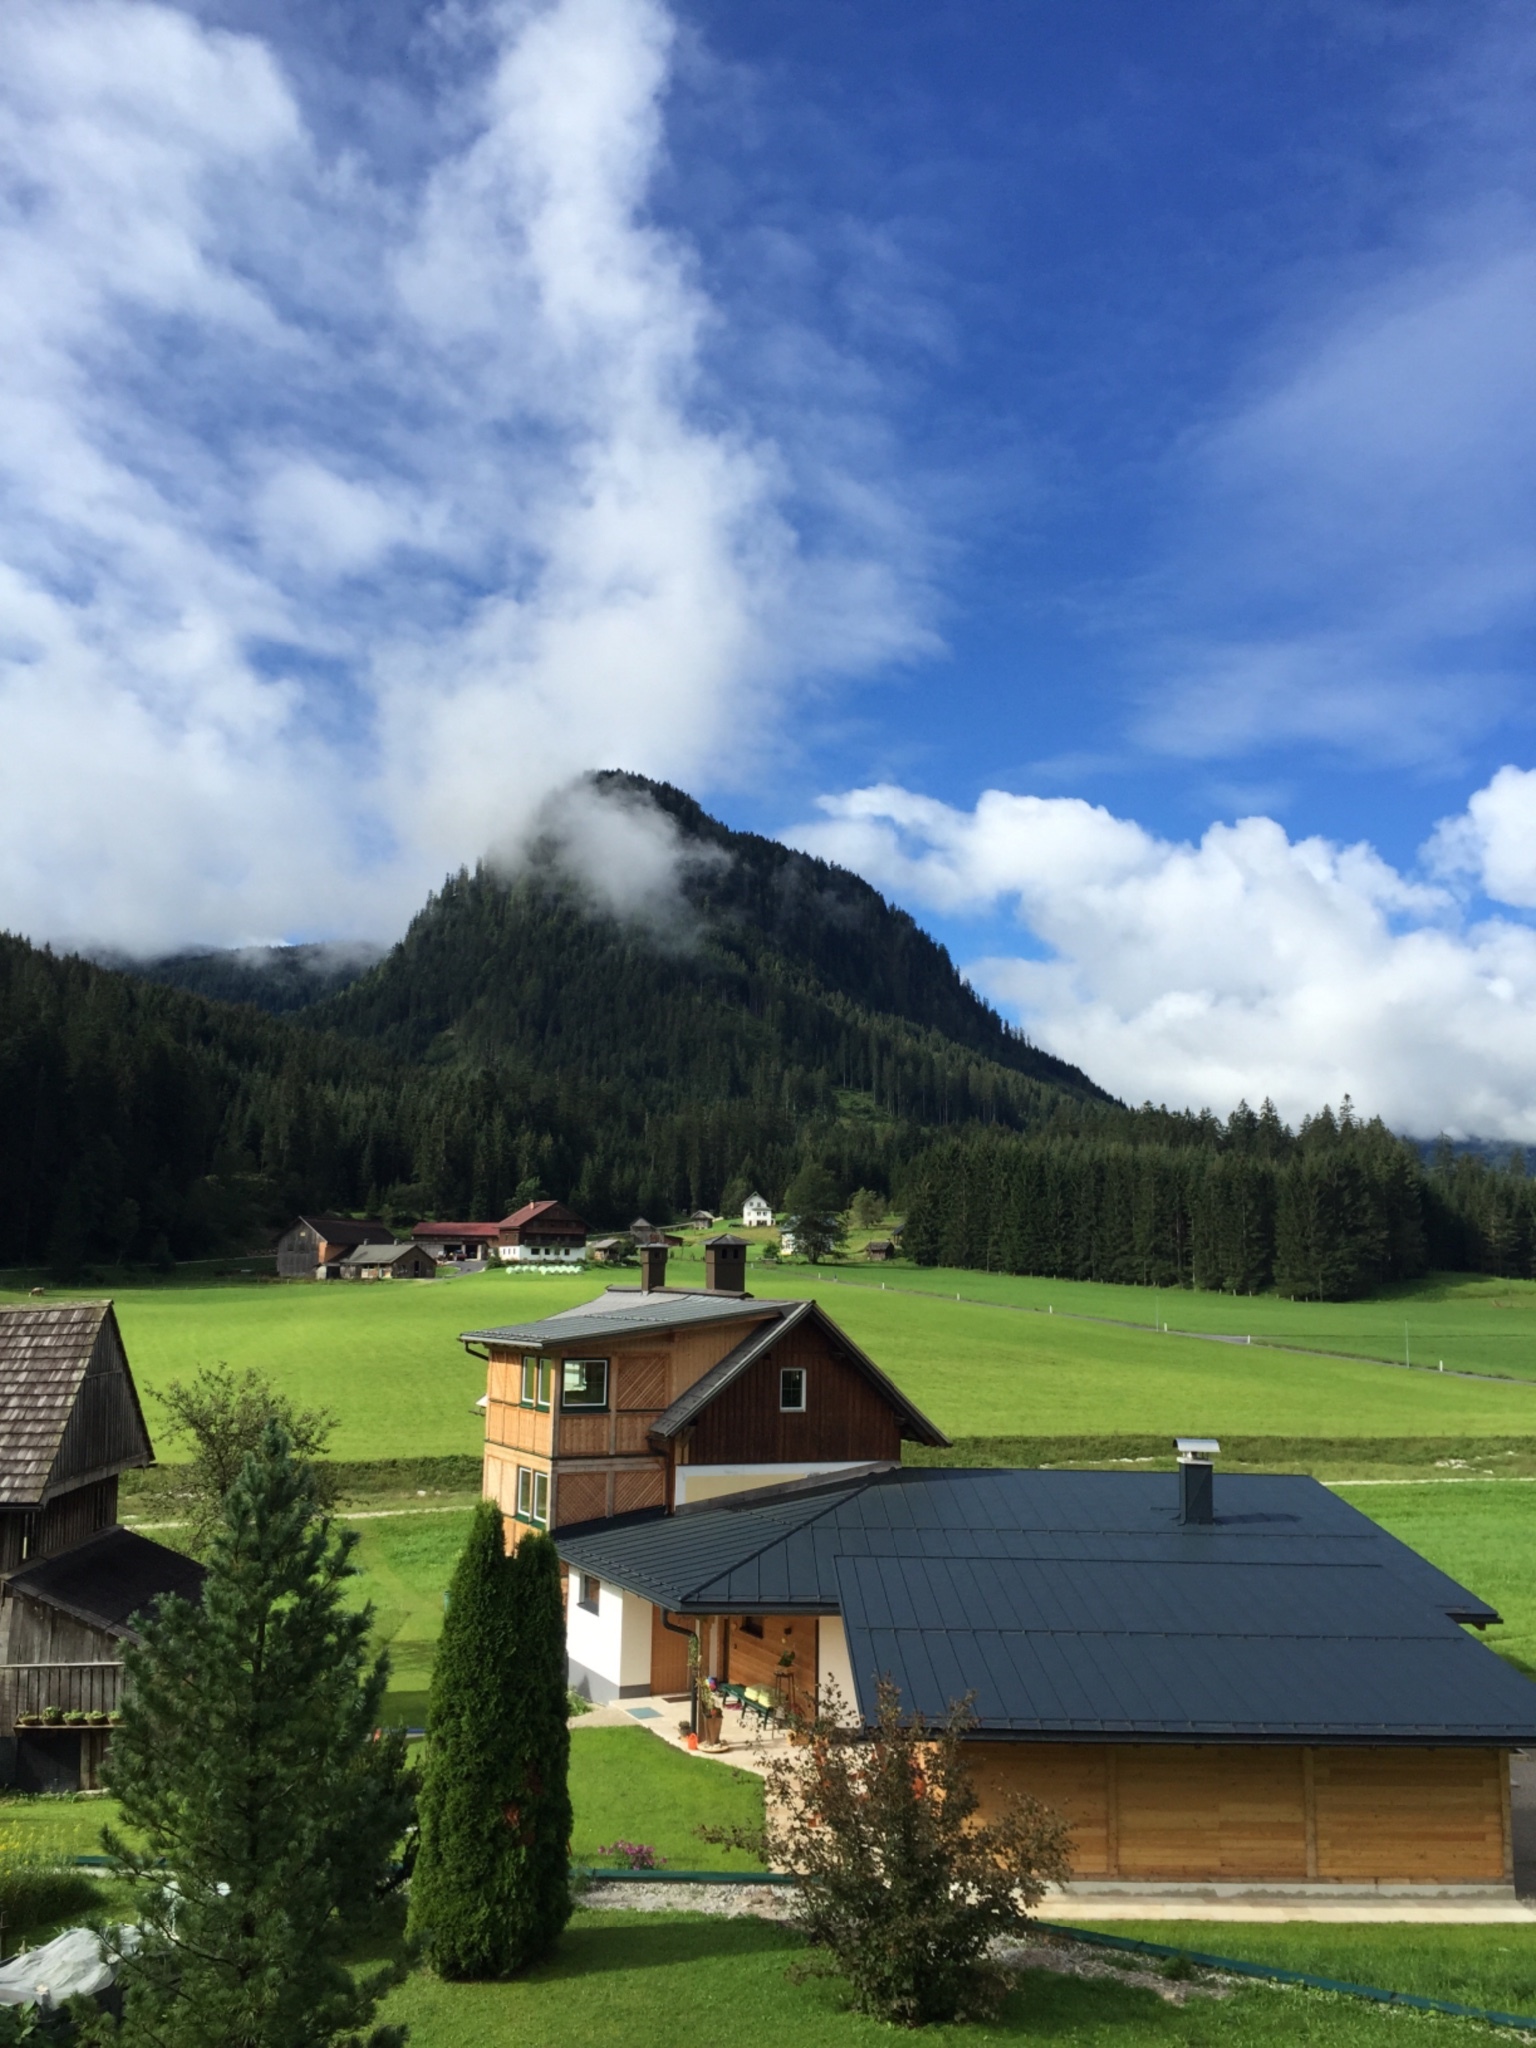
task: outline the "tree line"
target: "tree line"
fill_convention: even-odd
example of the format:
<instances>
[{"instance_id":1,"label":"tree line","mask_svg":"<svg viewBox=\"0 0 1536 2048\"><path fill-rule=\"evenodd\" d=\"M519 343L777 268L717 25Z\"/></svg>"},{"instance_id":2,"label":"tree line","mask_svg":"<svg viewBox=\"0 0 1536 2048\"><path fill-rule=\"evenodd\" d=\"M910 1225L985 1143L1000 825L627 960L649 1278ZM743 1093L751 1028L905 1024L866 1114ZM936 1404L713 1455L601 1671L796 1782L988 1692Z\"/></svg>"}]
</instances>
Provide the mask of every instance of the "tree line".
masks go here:
<instances>
[{"instance_id":1,"label":"tree line","mask_svg":"<svg viewBox=\"0 0 1536 2048\"><path fill-rule=\"evenodd\" d=\"M1326 1108L1291 1131L1267 1102L1258 1113L1242 1104L1229 1118L1144 1109L1062 1117L1033 1135L972 1131L939 1141L914 1160L906 1178L905 1251L920 1263L1073 1279L1341 1300L1436 1269L1536 1277L1536 1191L1520 1154L1498 1165L1441 1144L1430 1162L1376 1119L1360 1121L1346 1101L1338 1115Z\"/></svg>"}]
</instances>

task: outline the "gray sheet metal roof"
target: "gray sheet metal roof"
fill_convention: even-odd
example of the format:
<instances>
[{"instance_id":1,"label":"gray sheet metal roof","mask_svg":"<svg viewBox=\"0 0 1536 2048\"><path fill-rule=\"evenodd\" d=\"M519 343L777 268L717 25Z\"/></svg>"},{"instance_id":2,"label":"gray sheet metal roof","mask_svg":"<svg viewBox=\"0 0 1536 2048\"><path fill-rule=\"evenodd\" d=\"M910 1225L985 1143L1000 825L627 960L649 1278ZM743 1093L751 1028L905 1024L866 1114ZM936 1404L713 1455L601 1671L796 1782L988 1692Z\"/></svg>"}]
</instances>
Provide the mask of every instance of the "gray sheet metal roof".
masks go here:
<instances>
[{"instance_id":1,"label":"gray sheet metal roof","mask_svg":"<svg viewBox=\"0 0 1536 2048\"><path fill-rule=\"evenodd\" d=\"M206 1572L202 1564L134 1532L115 1526L57 1555L23 1567L7 1579L7 1591L48 1605L110 1635L134 1638L130 1620L147 1612L157 1598L169 1593L194 1602L199 1601Z\"/></svg>"},{"instance_id":2,"label":"gray sheet metal roof","mask_svg":"<svg viewBox=\"0 0 1536 2048\"><path fill-rule=\"evenodd\" d=\"M1462 1631L1460 1620L1496 1621L1495 1611L1322 1486L1307 1478L1217 1475L1217 1521L1196 1528L1179 1525L1174 1475L910 1468L677 1514L640 1516L554 1533L566 1561L679 1613L840 1613L863 1714L873 1714L875 1675L890 1672L908 1705L933 1717L970 1692L983 1734L1064 1739L1120 1739L1531 1744L1536 1741L1536 1686Z\"/></svg>"},{"instance_id":3,"label":"gray sheet metal roof","mask_svg":"<svg viewBox=\"0 0 1536 2048\"><path fill-rule=\"evenodd\" d=\"M42 1503L87 1374L95 1358L99 1368L127 1367L111 1301L77 1301L55 1304L0 1309L0 1504L21 1506ZM123 1395L127 1449L107 1462L116 1470L152 1463L153 1453L129 1374Z\"/></svg>"},{"instance_id":4,"label":"gray sheet metal roof","mask_svg":"<svg viewBox=\"0 0 1536 2048\"><path fill-rule=\"evenodd\" d=\"M460 1342L480 1341L535 1349L605 1338L742 1319L777 1320L784 1314L781 1303L728 1296L654 1291L647 1295L636 1289L610 1289L595 1300L529 1323L498 1326L461 1333Z\"/></svg>"}]
</instances>

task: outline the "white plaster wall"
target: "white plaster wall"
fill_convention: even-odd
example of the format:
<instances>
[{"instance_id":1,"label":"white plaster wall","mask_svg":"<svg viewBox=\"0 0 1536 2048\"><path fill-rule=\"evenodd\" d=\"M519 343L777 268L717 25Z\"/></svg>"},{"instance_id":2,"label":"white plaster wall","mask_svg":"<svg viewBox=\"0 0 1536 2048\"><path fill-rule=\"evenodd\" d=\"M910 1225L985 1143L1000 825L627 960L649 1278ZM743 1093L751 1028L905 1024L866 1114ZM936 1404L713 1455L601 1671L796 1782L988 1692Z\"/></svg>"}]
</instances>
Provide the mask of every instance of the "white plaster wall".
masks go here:
<instances>
[{"instance_id":1,"label":"white plaster wall","mask_svg":"<svg viewBox=\"0 0 1536 2048\"><path fill-rule=\"evenodd\" d=\"M840 1616L821 1616L818 1625L818 1661L817 1678L818 1690L823 1689L829 1681L835 1683L845 1705L857 1712L857 1701L845 1630Z\"/></svg>"},{"instance_id":2,"label":"white plaster wall","mask_svg":"<svg viewBox=\"0 0 1536 2048\"><path fill-rule=\"evenodd\" d=\"M596 1615L579 1605L579 1573L571 1573L567 1606L567 1648L572 1683L597 1701L617 1697L622 1684L623 1646L623 1596L616 1588L602 1585Z\"/></svg>"},{"instance_id":3,"label":"white plaster wall","mask_svg":"<svg viewBox=\"0 0 1536 2048\"><path fill-rule=\"evenodd\" d=\"M797 1480L836 1474L869 1461L844 1461L830 1462L804 1462L793 1465L777 1464L728 1464L679 1466L676 1471L676 1499L679 1505L755 1488L786 1484Z\"/></svg>"}]
</instances>

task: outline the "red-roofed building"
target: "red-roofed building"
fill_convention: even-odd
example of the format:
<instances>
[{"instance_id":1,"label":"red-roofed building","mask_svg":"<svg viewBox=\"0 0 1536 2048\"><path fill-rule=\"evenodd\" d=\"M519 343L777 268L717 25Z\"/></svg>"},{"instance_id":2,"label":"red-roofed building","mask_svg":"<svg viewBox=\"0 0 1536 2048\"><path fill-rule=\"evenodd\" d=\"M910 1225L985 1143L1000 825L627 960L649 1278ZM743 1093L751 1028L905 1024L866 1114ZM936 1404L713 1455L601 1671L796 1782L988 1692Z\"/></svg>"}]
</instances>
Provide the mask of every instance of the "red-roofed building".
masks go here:
<instances>
[{"instance_id":1,"label":"red-roofed building","mask_svg":"<svg viewBox=\"0 0 1536 2048\"><path fill-rule=\"evenodd\" d=\"M427 1251L437 1260L493 1258L497 1256L502 1225L498 1223L452 1222L433 1222L415 1224L411 1233L412 1242Z\"/></svg>"},{"instance_id":2,"label":"red-roofed building","mask_svg":"<svg viewBox=\"0 0 1536 2048\"><path fill-rule=\"evenodd\" d=\"M508 1216L497 1226L499 1258L512 1265L559 1266L581 1264L586 1256L587 1230L585 1222L565 1205L555 1200L530 1202Z\"/></svg>"}]
</instances>

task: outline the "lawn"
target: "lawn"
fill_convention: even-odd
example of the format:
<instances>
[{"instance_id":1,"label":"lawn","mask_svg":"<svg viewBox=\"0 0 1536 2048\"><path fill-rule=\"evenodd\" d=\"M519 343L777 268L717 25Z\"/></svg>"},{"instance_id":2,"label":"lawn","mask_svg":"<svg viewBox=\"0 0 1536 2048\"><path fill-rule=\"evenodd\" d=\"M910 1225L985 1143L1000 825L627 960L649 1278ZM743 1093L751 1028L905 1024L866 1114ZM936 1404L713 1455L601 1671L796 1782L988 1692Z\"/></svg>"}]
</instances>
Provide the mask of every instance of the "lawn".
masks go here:
<instances>
[{"instance_id":1,"label":"lawn","mask_svg":"<svg viewBox=\"0 0 1536 2048\"><path fill-rule=\"evenodd\" d=\"M756 1775L708 1758L686 1755L639 1728L584 1728L578 1723L572 1732L573 1862L577 1867L618 1867L618 1860L601 1852L618 1838L655 1847L671 1869L748 1870L759 1867L750 1855L702 1842L694 1831L701 1824L750 1827L762 1825L762 1782Z\"/></svg>"},{"instance_id":2,"label":"lawn","mask_svg":"<svg viewBox=\"0 0 1536 2048\"><path fill-rule=\"evenodd\" d=\"M419 1972L389 1998L384 2017L410 2023L412 2048L484 2048L491 2042L518 2041L556 2048L673 2048L680 2042L792 2041L796 2048L882 2048L896 2038L888 2026L850 2014L835 1980L792 1981L789 1972L805 1955L793 1932L757 1921L708 1921L699 1915L586 1912L577 1914L555 1958L516 1983L449 1986ZM1040 1972L1026 1972L994 2022L973 2026L928 2028L916 2037L933 2048L984 2048L987 2043L1051 2043L1053 2048L1158 2048L1297 2048L1386 2048L1426 2022L1329 1995L1265 1987L1246 1988L1225 1999L1193 1998L1181 2007L1163 2001L1155 1992L1109 1978L1077 1980ZM1390 1929L1401 1965L1434 1946L1419 1941L1426 1929Z\"/></svg>"},{"instance_id":3,"label":"lawn","mask_svg":"<svg viewBox=\"0 0 1536 2048\"><path fill-rule=\"evenodd\" d=\"M754 1290L790 1296L813 1294L948 1432L964 1436L1067 1437L1106 1430L1164 1436L1186 1432L1310 1439L1536 1437L1536 1382L1487 1381L1156 1334L1149 1328L1021 1313L1002 1305L1002 1295L1047 1285L977 1275L901 1274L902 1288L921 1282L923 1293L883 1291L874 1275L793 1268L752 1271ZM521 1279L499 1273L412 1284L364 1285L258 1282L123 1289L116 1297L127 1346L155 1429L154 1389L212 1362L258 1366L296 1398L336 1411L335 1457L353 1460L474 1454L480 1445L483 1366L455 1341L461 1330L536 1317L591 1297L606 1279ZM1388 1314L1379 1303L1322 1311L1310 1305L1180 1294L1162 1299L1186 1321L1264 1315L1277 1332L1316 1337L1319 1315ZM1425 1288L1412 1314L1437 1331L1436 1316L1476 1326L1485 1347L1524 1316L1495 1304L1536 1292L1510 1283L1491 1295L1469 1285ZM1149 1306L1144 1291L1099 1289L1103 1307ZM946 1299L938 1283L951 1277L961 1293L997 1292L996 1305ZM1063 1282L1052 1294L1079 1302ZM679 1277L698 1277L686 1261Z\"/></svg>"}]
</instances>

